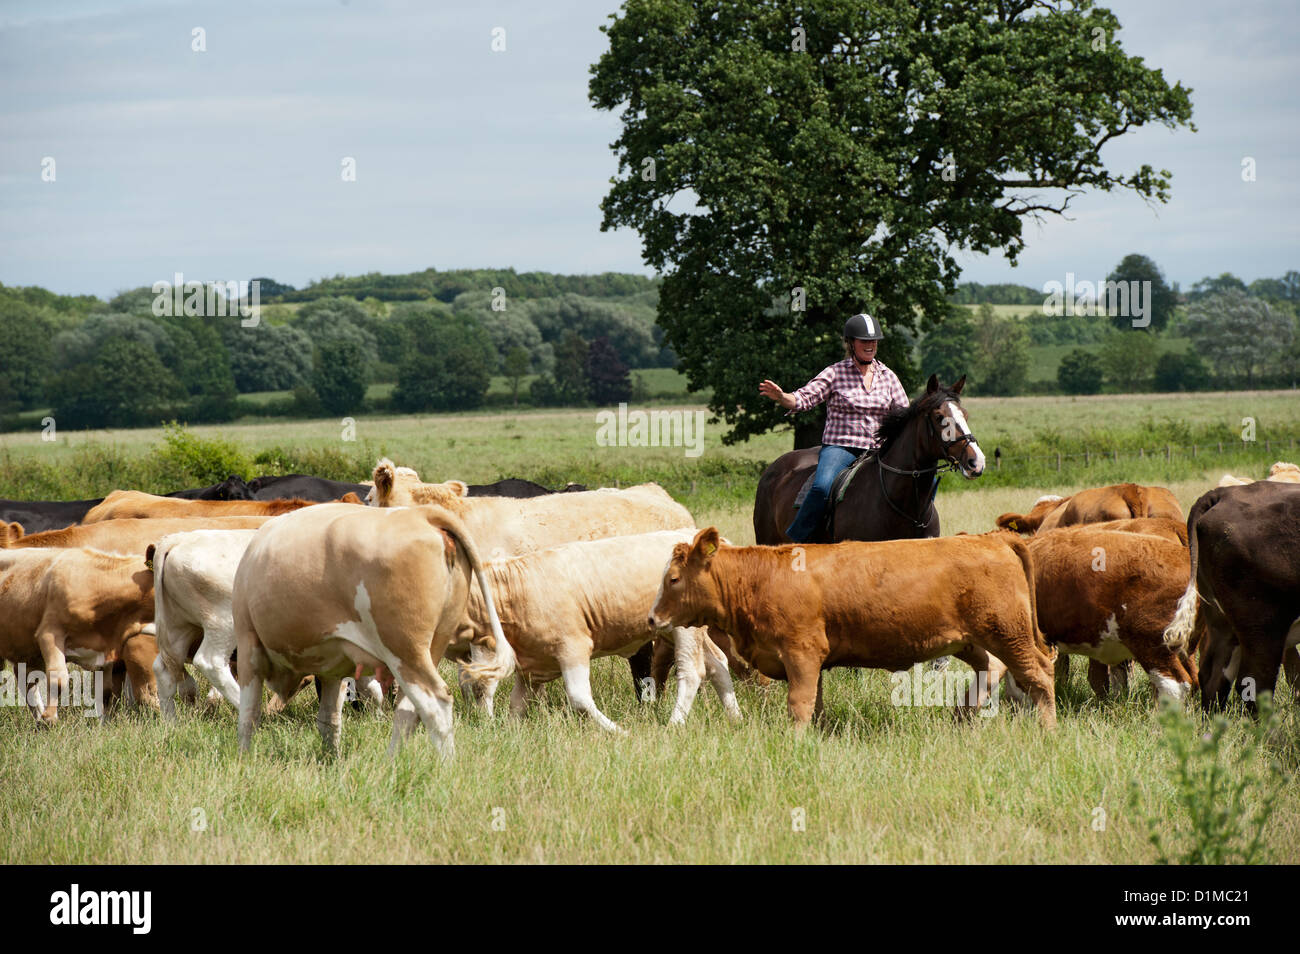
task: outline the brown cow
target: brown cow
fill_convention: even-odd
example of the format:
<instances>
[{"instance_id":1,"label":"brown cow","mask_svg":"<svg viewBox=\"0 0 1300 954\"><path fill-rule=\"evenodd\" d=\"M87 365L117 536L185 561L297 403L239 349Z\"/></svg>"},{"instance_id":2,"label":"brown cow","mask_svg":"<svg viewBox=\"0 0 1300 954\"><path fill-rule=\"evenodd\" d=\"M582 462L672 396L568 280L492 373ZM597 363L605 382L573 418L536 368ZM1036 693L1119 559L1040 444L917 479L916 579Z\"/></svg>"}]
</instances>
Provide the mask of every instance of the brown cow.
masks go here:
<instances>
[{"instance_id":1,"label":"brown cow","mask_svg":"<svg viewBox=\"0 0 1300 954\"><path fill-rule=\"evenodd\" d=\"M0 539L0 549L89 547L109 552L143 554L148 546L167 534L198 529L245 529L261 527L270 517L241 516L219 518L114 520L21 536L16 539Z\"/></svg>"},{"instance_id":2,"label":"brown cow","mask_svg":"<svg viewBox=\"0 0 1300 954\"><path fill-rule=\"evenodd\" d=\"M988 678L973 702L977 707L1006 670L1027 684L1045 726L1055 726L1051 653L1036 626L1030 551L1016 535L1004 533L908 540L792 546L735 547L722 543L714 526L675 548L648 619L653 626L715 626L730 634L737 654L767 676L789 680L788 713L796 726L806 726L821 709L821 670L842 665L898 670L944 655L954 655Z\"/></svg>"},{"instance_id":3,"label":"brown cow","mask_svg":"<svg viewBox=\"0 0 1300 954\"><path fill-rule=\"evenodd\" d=\"M88 669L98 669L122 658L140 701L157 706L151 667L156 646L146 632L154 617L153 576L135 556L111 554L91 549L23 549L0 552L0 658L24 664L31 670L46 673L50 698L32 708L39 724L48 725L57 721L57 701L68 692L68 660Z\"/></svg>"},{"instance_id":4,"label":"brown cow","mask_svg":"<svg viewBox=\"0 0 1300 954\"><path fill-rule=\"evenodd\" d=\"M300 499L260 501L252 500L193 500L160 496L129 490L118 490L111 493L85 515L81 524L86 525L114 519L210 518L215 517L248 516L271 517L312 505L313 502Z\"/></svg>"},{"instance_id":5,"label":"brown cow","mask_svg":"<svg viewBox=\"0 0 1300 954\"><path fill-rule=\"evenodd\" d=\"M1150 517L1184 520L1184 515L1173 494L1165 488L1125 483L1083 490L1064 498L1052 495L1041 497L1027 514L1004 513L996 519L996 527L1027 534L1059 527L1124 519Z\"/></svg>"},{"instance_id":6,"label":"brown cow","mask_svg":"<svg viewBox=\"0 0 1300 954\"><path fill-rule=\"evenodd\" d=\"M1098 665L1090 669L1089 680L1099 697L1107 694L1105 668L1134 658L1146 670L1158 693L1180 700L1198 683L1188 664L1165 643L1163 633L1172 620L1189 578L1189 555L1180 542L1144 534L1098 529L1099 524L1040 532L1029 540L1040 625L1046 639L1064 654L1083 654Z\"/></svg>"}]
</instances>

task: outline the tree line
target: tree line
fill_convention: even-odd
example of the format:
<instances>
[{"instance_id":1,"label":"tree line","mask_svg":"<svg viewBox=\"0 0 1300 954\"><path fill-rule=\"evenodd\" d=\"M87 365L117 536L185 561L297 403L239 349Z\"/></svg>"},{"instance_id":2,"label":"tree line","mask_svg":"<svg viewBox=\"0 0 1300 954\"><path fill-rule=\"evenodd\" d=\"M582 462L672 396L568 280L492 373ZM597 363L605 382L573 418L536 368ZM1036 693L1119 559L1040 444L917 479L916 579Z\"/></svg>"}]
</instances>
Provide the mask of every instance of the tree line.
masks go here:
<instances>
[{"instance_id":1,"label":"tree line","mask_svg":"<svg viewBox=\"0 0 1300 954\"><path fill-rule=\"evenodd\" d=\"M0 288L0 416L47 408L62 427L138 426L175 418L193 421L224 421L246 414L349 414L368 410L421 411L462 410L483 406L493 375L505 375L515 398L538 404L608 403L633 397L632 369L670 366L676 361L655 323L655 283L637 275L569 276L503 271L433 273L441 283L433 290L444 295L468 277L499 283L460 290L453 298L384 299L385 275L332 280L310 286L308 298L290 302L300 292L271 279L260 279L264 303L256 325L241 317L159 316L153 289L142 286L104 301L92 296L59 296L41 288ZM391 396L379 401L365 399L368 385L391 382ZM253 402L240 396L260 392L288 392L283 398ZM337 294L345 285L364 297ZM579 294L574 287L606 296ZM333 294L316 294L322 284Z\"/></svg>"}]
</instances>

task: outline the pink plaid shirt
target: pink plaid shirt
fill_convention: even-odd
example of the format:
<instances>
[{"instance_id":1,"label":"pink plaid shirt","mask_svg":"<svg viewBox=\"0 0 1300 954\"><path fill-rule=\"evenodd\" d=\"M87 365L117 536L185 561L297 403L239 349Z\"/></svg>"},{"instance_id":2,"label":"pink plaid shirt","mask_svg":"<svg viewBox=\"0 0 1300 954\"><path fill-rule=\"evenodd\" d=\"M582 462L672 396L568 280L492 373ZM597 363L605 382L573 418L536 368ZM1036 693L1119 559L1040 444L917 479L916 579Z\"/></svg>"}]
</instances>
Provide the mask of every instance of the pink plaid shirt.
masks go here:
<instances>
[{"instance_id":1,"label":"pink plaid shirt","mask_svg":"<svg viewBox=\"0 0 1300 954\"><path fill-rule=\"evenodd\" d=\"M864 378L851 359L846 358L826 368L807 384L793 393L796 405L788 414L800 412L827 401L827 410L822 445L837 445L864 450L873 449L879 445L875 435L886 414L895 407L907 408L910 402L897 376L877 359L872 362L873 379L869 390L864 387Z\"/></svg>"}]
</instances>

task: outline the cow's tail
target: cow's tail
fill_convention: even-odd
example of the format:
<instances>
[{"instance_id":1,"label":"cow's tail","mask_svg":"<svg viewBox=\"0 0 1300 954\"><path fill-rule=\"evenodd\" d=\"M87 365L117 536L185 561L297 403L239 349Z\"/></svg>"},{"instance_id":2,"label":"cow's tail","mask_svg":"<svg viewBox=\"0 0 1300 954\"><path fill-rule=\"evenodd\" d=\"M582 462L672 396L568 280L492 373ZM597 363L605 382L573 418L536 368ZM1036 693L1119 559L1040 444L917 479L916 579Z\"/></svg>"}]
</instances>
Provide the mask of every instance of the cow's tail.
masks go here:
<instances>
[{"instance_id":1,"label":"cow's tail","mask_svg":"<svg viewBox=\"0 0 1300 954\"><path fill-rule=\"evenodd\" d=\"M1193 636L1198 632L1199 624L1200 595L1197 588L1199 550L1196 523L1220 499L1221 489L1217 488L1201 496L1190 510L1187 521L1187 531L1190 562L1190 573L1188 586L1177 604L1175 615L1163 633L1163 641L1165 645L1177 651L1187 652L1193 644Z\"/></svg>"},{"instance_id":2,"label":"cow's tail","mask_svg":"<svg viewBox=\"0 0 1300 954\"><path fill-rule=\"evenodd\" d=\"M1056 652L1054 647L1049 647L1039 625L1036 595L1036 586L1032 558L1028 545L1018 537L1007 539L1007 544L1014 550L1022 565L1027 584L1034 643L1036 647L1051 659L1055 660Z\"/></svg>"},{"instance_id":3,"label":"cow's tail","mask_svg":"<svg viewBox=\"0 0 1300 954\"><path fill-rule=\"evenodd\" d=\"M160 633L165 637L157 640L159 653L168 653L171 643L165 638L168 632L165 615L164 581L163 576L167 553L170 549L170 544L165 537L157 543L147 545L145 556L145 564L153 571L154 585L154 617L153 626L155 638Z\"/></svg>"},{"instance_id":4,"label":"cow's tail","mask_svg":"<svg viewBox=\"0 0 1300 954\"><path fill-rule=\"evenodd\" d=\"M462 669L463 675L475 685L498 681L510 675L515 669L516 659L513 649L504 634L494 602L489 581L477 548L462 521L453 514L443 508L431 508L430 521L452 535L466 553L483 596L485 608L496 647L493 660L467 664Z\"/></svg>"}]
</instances>

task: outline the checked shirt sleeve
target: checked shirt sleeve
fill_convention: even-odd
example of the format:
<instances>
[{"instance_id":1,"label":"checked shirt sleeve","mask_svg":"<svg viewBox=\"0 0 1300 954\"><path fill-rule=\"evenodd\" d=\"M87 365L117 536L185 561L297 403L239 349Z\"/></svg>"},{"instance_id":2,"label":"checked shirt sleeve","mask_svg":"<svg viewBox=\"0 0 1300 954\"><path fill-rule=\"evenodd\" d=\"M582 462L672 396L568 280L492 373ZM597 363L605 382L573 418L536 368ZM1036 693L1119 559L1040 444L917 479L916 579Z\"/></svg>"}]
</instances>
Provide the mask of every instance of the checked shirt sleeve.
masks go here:
<instances>
[{"instance_id":1,"label":"checked shirt sleeve","mask_svg":"<svg viewBox=\"0 0 1300 954\"><path fill-rule=\"evenodd\" d=\"M795 406L787 412L787 416L799 412L804 411L823 402L830 395L835 373L835 365L826 368L805 385L791 394L795 400Z\"/></svg>"}]
</instances>

